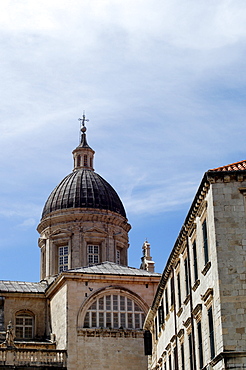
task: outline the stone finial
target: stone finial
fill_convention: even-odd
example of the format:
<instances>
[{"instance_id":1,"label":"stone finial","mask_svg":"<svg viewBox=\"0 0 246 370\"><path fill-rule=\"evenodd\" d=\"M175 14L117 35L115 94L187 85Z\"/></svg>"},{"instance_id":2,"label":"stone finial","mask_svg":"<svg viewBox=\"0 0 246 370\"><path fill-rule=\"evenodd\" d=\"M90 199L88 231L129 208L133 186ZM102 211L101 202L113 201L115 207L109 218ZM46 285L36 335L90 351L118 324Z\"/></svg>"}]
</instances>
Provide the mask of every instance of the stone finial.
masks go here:
<instances>
[{"instance_id":1,"label":"stone finial","mask_svg":"<svg viewBox=\"0 0 246 370\"><path fill-rule=\"evenodd\" d=\"M142 248L143 255L141 258L141 262L140 269L147 270L145 271L154 272L155 270L155 263L156 262L152 261L152 257L150 255L150 243L146 240L143 245Z\"/></svg>"}]
</instances>

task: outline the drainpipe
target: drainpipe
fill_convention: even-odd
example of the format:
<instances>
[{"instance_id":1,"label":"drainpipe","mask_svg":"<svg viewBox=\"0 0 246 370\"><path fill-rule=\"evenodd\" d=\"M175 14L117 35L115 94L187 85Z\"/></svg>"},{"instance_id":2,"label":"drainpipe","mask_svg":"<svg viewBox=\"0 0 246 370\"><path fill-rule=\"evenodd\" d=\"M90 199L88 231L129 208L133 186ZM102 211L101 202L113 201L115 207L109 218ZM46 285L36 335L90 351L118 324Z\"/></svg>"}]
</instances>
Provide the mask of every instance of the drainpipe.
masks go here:
<instances>
[{"instance_id":1,"label":"drainpipe","mask_svg":"<svg viewBox=\"0 0 246 370\"><path fill-rule=\"evenodd\" d=\"M195 370L197 369L196 364L195 343L194 332L194 324L192 310L193 312L193 305L192 294L191 277L190 258L189 242L189 238L187 235L187 249L188 267L189 282L190 300L190 311L191 319L192 337L192 347L193 365L193 370Z\"/></svg>"}]
</instances>

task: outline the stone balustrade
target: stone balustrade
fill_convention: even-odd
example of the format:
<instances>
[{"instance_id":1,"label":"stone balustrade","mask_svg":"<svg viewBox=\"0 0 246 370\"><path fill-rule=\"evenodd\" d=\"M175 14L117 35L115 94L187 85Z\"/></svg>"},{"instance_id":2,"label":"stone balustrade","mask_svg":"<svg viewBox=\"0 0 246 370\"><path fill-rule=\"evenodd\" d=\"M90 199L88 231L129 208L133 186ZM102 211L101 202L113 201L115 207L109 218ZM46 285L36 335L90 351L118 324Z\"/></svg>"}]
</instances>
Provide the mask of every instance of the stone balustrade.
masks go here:
<instances>
[{"instance_id":1,"label":"stone balustrade","mask_svg":"<svg viewBox=\"0 0 246 370\"><path fill-rule=\"evenodd\" d=\"M31 366L40 367L44 366L47 367L51 367L66 368L66 351L62 350L43 350L10 348L0 348L0 365L10 366Z\"/></svg>"}]
</instances>

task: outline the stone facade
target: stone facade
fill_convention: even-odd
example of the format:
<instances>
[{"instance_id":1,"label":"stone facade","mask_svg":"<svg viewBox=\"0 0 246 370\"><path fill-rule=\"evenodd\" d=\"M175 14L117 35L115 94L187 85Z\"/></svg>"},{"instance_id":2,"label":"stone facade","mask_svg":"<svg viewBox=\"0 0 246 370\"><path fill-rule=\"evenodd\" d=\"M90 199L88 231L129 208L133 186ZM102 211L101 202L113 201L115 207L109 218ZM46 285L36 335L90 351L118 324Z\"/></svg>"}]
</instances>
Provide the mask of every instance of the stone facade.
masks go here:
<instances>
[{"instance_id":1,"label":"stone facade","mask_svg":"<svg viewBox=\"0 0 246 370\"><path fill-rule=\"evenodd\" d=\"M112 295L116 296L120 294L134 300L143 311L147 315L148 308L153 298L159 277L154 277L151 279L147 276L126 276L122 277L117 275L103 276L99 274L83 274L74 272L61 275L59 279L46 291L50 301L52 324L52 330L57 342L57 349L67 348L68 356L67 362L69 369L86 369L90 368L111 369L142 369L147 367L147 359L144 355L143 346L143 332L140 327L139 330L131 330L109 327L85 328L84 322L86 313L88 309L98 296L102 297Z\"/></svg>"},{"instance_id":2,"label":"stone facade","mask_svg":"<svg viewBox=\"0 0 246 370\"><path fill-rule=\"evenodd\" d=\"M130 228L122 202L113 188L99 175L95 173L93 168L94 152L89 146L86 139L85 117L83 115L80 145L73 151L74 161L74 169L53 191L45 204L38 230L40 237L38 242L41 253L41 283L0 282L0 368L10 368L21 369L25 367L45 369L57 368L80 370L86 369L139 370L147 368L147 358L144 354L143 337L144 337L143 324L161 276L154 272L154 263L151 259L149 244L141 269L128 267L128 233Z\"/></svg>"},{"instance_id":3,"label":"stone facade","mask_svg":"<svg viewBox=\"0 0 246 370\"><path fill-rule=\"evenodd\" d=\"M246 171L237 167L235 171L230 168L210 170L205 175L164 270L154 301L146 319L145 328L152 333L153 345L152 354L149 358L149 369L213 369L217 370L245 368L246 360L245 342L246 296L245 272L246 266L245 192L246 186Z\"/></svg>"}]
</instances>

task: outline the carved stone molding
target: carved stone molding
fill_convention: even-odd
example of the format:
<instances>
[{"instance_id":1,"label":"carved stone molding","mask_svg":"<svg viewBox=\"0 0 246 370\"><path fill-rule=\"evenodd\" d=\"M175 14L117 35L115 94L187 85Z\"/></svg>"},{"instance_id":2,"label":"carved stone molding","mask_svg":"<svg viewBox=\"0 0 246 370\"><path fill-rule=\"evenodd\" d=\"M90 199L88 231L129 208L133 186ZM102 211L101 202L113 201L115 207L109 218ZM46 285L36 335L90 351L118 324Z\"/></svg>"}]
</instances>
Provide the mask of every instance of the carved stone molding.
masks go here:
<instances>
[{"instance_id":1,"label":"carved stone molding","mask_svg":"<svg viewBox=\"0 0 246 370\"><path fill-rule=\"evenodd\" d=\"M213 290L212 288L208 288L204 295L201 295L201 299L203 300L206 307L209 308L210 308L211 304L212 304L213 296Z\"/></svg>"},{"instance_id":2,"label":"carved stone molding","mask_svg":"<svg viewBox=\"0 0 246 370\"><path fill-rule=\"evenodd\" d=\"M191 332L192 330L192 321L191 317L187 317L189 318L184 322L183 323L183 324L185 327L187 331L188 336Z\"/></svg>"},{"instance_id":3,"label":"carved stone molding","mask_svg":"<svg viewBox=\"0 0 246 370\"><path fill-rule=\"evenodd\" d=\"M208 261L205 266L203 270L201 271L204 276L205 276L211 267L211 263L212 262Z\"/></svg>"},{"instance_id":4,"label":"carved stone molding","mask_svg":"<svg viewBox=\"0 0 246 370\"><path fill-rule=\"evenodd\" d=\"M135 330L115 329L78 329L77 332L78 336L87 337L103 337L122 338L144 338L144 334L143 330Z\"/></svg>"},{"instance_id":5,"label":"carved stone molding","mask_svg":"<svg viewBox=\"0 0 246 370\"><path fill-rule=\"evenodd\" d=\"M197 321L201 321L202 309L202 304L198 304L193 310L192 313L194 317Z\"/></svg>"},{"instance_id":6,"label":"carved stone molding","mask_svg":"<svg viewBox=\"0 0 246 370\"><path fill-rule=\"evenodd\" d=\"M192 288L193 291L195 292L200 284L200 280L198 279L197 279L194 284Z\"/></svg>"}]
</instances>

